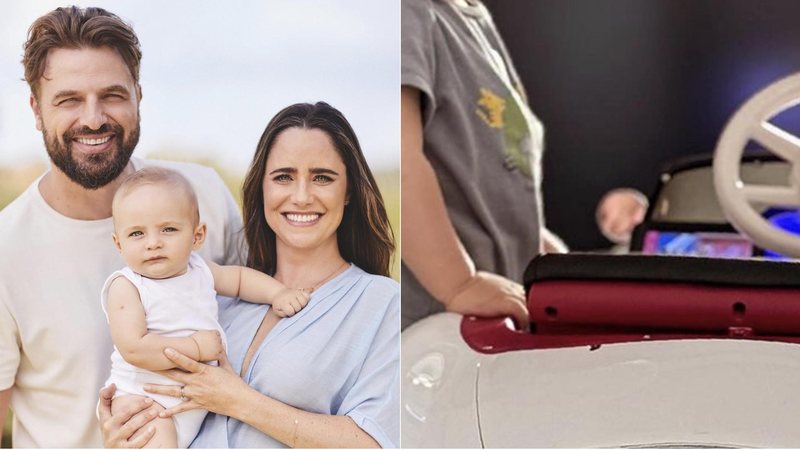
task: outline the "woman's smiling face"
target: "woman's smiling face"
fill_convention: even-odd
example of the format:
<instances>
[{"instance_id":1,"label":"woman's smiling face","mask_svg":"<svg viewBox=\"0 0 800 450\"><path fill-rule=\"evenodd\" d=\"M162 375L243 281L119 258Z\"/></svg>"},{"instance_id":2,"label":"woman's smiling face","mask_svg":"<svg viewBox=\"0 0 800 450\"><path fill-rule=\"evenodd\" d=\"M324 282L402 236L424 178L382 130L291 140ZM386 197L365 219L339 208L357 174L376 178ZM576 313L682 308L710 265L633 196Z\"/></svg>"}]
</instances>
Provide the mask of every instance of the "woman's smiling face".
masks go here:
<instances>
[{"instance_id":1,"label":"woman's smiling face","mask_svg":"<svg viewBox=\"0 0 800 450\"><path fill-rule=\"evenodd\" d=\"M327 133L319 129L292 127L281 132L276 138L267 158L263 187L265 217L268 224L275 233L277 249L283 246L293 249L312 249L330 245L337 246L337 229L342 220L347 194L347 177L345 165Z\"/></svg>"}]
</instances>

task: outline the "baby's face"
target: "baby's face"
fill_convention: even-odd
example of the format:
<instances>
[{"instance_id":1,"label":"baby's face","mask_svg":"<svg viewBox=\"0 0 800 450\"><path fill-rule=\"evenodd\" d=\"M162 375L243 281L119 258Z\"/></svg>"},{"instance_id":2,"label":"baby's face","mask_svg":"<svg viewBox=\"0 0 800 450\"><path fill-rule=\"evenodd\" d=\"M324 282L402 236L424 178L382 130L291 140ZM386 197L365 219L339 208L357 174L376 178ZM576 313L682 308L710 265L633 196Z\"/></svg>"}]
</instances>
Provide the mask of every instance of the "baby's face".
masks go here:
<instances>
[{"instance_id":1,"label":"baby's face","mask_svg":"<svg viewBox=\"0 0 800 450\"><path fill-rule=\"evenodd\" d=\"M135 272L148 278L163 279L183 275L187 270L189 257L192 251L201 248L205 234L205 225L195 223L194 210L180 190L172 187L148 184L137 187L131 192L116 201L114 208L114 241L127 265Z\"/></svg>"}]
</instances>

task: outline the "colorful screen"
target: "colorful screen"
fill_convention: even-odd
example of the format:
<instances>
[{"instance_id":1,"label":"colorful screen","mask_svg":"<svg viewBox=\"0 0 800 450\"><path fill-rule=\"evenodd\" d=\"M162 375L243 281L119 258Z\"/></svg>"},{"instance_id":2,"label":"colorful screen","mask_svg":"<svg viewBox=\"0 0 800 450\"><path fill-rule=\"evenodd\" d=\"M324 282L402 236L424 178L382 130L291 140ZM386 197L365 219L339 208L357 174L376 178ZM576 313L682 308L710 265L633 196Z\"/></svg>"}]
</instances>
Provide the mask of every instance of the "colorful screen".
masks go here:
<instances>
[{"instance_id":1,"label":"colorful screen","mask_svg":"<svg viewBox=\"0 0 800 450\"><path fill-rule=\"evenodd\" d=\"M755 246L747 239L735 233L691 232L662 231L651 230L646 232L642 252L646 254L663 254L725 258L748 258L753 256Z\"/></svg>"}]
</instances>

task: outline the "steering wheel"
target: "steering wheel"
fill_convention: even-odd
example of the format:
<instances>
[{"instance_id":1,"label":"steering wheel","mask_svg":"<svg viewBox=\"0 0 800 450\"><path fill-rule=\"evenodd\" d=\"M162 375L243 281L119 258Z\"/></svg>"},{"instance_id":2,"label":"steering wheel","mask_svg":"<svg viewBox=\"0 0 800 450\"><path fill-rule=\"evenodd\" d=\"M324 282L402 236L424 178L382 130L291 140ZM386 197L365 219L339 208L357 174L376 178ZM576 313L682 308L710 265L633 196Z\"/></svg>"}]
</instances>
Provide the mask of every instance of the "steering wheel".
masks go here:
<instances>
[{"instance_id":1,"label":"steering wheel","mask_svg":"<svg viewBox=\"0 0 800 450\"><path fill-rule=\"evenodd\" d=\"M793 235L772 225L755 209L754 204L768 206L800 209L800 138L772 124L768 121L786 110L800 103L800 73L779 80L754 95L734 114L726 126L716 146L713 163L714 183L719 202L729 220L737 230L748 236L758 245L794 258L800 258L800 236ZM750 140L756 141L767 149L791 164L790 176L787 185L762 185L745 184L740 177L740 164L744 149Z\"/></svg>"}]
</instances>

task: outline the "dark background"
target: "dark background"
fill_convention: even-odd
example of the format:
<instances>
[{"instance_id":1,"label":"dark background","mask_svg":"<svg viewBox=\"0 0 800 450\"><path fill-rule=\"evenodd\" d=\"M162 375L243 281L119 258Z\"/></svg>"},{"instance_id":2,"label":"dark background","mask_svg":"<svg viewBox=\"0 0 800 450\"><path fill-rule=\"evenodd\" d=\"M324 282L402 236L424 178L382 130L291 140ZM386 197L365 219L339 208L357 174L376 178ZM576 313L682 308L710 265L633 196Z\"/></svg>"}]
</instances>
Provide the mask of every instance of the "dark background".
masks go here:
<instances>
[{"instance_id":1,"label":"dark background","mask_svg":"<svg viewBox=\"0 0 800 450\"><path fill-rule=\"evenodd\" d=\"M528 94L531 108L545 125L544 190L546 223L574 250L603 248L610 245L597 230L593 214L598 200L609 189L622 186L634 187L649 195L654 190L660 168L670 160L692 154L711 152L728 118L754 93L782 77L800 70L800 0L485 0L505 41ZM792 119L780 126L798 134Z\"/></svg>"}]
</instances>

